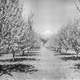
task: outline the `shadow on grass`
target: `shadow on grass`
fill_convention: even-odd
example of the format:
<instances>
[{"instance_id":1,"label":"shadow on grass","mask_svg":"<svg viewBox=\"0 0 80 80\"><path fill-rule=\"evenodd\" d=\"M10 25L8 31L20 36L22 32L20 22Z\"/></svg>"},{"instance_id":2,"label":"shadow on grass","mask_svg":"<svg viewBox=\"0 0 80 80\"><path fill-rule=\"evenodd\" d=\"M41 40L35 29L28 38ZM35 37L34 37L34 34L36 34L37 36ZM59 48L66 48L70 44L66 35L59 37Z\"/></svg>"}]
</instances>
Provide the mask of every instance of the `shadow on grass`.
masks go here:
<instances>
[{"instance_id":1,"label":"shadow on grass","mask_svg":"<svg viewBox=\"0 0 80 80\"><path fill-rule=\"evenodd\" d=\"M25 61L29 61L27 60L32 61L36 61L38 59L32 58L14 58L14 60L12 59L8 59L2 60L1 58L0 62L13 62L20 61L18 62Z\"/></svg>"},{"instance_id":2,"label":"shadow on grass","mask_svg":"<svg viewBox=\"0 0 80 80\"><path fill-rule=\"evenodd\" d=\"M18 55L15 56L38 56L40 55L35 53L31 53L30 54Z\"/></svg>"},{"instance_id":3,"label":"shadow on grass","mask_svg":"<svg viewBox=\"0 0 80 80\"><path fill-rule=\"evenodd\" d=\"M19 72L30 73L37 72L39 70L35 69L35 66L28 64L29 65L21 64L9 64L7 65L0 65L0 76L4 75L2 74L7 74L11 76L14 76L10 73L13 72Z\"/></svg>"},{"instance_id":4,"label":"shadow on grass","mask_svg":"<svg viewBox=\"0 0 80 80\"><path fill-rule=\"evenodd\" d=\"M74 65L74 69L80 69L80 63Z\"/></svg>"},{"instance_id":5,"label":"shadow on grass","mask_svg":"<svg viewBox=\"0 0 80 80\"><path fill-rule=\"evenodd\" d=\"M68 55L76 55L73 53L56 53L55 56L61 55L65 55L63 56Z\"/></svg>"},{"instance_id":6,"label":"shadow on grass","mask_svg":"<svg viewBox=\"0 0 80 80\"><path fill-rule=\"evenodd\" d=\"M65 61L70 60L80 60L80 57L72 56L64 56L59 58L61 58L61 59Z\"/></svg>"},{"instance_id":7,"label":"shadow on grass","mask_svg":"<svg viewBox=\"0 0 80 80\"><path fill-rule=\"evenodd\" d=\"M8 53L0 53L0 57L6 54Z\"/></svg>"}]
</instances>

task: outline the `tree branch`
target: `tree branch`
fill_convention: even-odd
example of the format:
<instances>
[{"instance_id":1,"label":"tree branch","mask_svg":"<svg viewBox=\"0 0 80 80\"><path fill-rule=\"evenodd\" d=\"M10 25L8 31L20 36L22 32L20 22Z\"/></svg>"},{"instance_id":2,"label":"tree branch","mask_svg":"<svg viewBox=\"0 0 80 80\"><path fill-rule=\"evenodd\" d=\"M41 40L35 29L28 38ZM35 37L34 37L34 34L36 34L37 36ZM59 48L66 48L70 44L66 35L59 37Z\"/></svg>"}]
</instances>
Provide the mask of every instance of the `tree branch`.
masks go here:
<instances>
[{"instance_id":1,"label":"tree branch","mask_svg":"<svg viewBox=\"0 0 80 80\"><path fill-rule=\"evenodd\" d=\"M74 4L78 11L80 12L80 9L76 2L76 0L74 0Z\"/></svg>"}]
</instances>

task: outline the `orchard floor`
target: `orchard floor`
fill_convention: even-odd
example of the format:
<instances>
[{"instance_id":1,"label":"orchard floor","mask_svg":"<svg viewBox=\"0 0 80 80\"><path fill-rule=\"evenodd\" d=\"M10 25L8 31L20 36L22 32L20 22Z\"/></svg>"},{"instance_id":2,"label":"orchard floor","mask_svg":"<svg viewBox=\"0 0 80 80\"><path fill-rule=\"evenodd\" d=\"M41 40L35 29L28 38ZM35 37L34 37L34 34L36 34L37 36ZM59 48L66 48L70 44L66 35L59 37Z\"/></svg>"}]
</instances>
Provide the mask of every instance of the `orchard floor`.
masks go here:
<instances>
[{"instance_id":1,"label":"orchard floor","mask_svg":"<svg viewBox=\"0 0 80 80\"><path fill-rule=\"evenodd\" d=\"M15 72L11 74L13 74L13 78L12 76L13 79L9 78L11 79L9 79L8 76L9 75L4 75L0 77L0 80L75 80L80 80L80 71L75 69L74 70L74 65L75 63L79 63L80 61L79 60L75 60L74 62L74 60L70 60L66 61L60 59L61 56L55 56L56 53L53 53L53 51L51 51L48 49L44 47L43 46L40 50L40 54L39 52L40 55L35 58L41 59L37 61L29 61L31 62L28 61L23 63L28 64L26 63L34 64L39 71L35 72L31 74L28 73L24 74L26 73L21 73ZM2 79L3 76L3 78L6 77L6 79Z\"/></svg>"}]
</instances>

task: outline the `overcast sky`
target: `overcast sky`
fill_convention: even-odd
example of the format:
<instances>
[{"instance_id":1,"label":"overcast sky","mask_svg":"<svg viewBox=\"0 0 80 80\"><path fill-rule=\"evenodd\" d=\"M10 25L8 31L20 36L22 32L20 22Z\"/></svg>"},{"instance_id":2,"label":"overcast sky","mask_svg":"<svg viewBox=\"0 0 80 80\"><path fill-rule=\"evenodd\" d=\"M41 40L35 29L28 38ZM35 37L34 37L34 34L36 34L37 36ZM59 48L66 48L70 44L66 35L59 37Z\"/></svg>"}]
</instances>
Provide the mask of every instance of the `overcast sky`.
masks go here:
<instances>
[{"instance_id":1,"label":"overcast sky","mask_svg":"<svg viewBox=\"0 0 80 80\"><path fill-rule=\"evenodd\" d=\"M45 34L46 36L49 32L53 33L56 33L58 31L59 27L63 25L69 21L69 20L73 20L75 16L76 18L78 14L78 12L75 7L73 3L73 0L24 0L24 10L23 14L25 18L26 21L28 15L29 15L31 11L35 14L35 18L34 25L36 31L42 33L40 34Z\"/></svg>"}]
</instances>

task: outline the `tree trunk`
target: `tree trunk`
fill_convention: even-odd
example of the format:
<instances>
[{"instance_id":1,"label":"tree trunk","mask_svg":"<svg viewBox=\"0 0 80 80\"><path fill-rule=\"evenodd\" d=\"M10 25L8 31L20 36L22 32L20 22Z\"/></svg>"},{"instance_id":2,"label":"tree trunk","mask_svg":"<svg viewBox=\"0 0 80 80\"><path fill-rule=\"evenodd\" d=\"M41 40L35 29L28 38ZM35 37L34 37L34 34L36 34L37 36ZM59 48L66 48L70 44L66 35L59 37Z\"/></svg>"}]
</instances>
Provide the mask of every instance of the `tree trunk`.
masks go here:
<instances>
[{"instance_id":1,"label":"tree trunk","mask_svg":"<svg viewBox=\"0 0 80 80\"><path fill-rule=\"evenodd\" d=\"M59 52L60 53L62 53L60 49Z\"/></svg>"},{"instance_id":2,"label":"tree trunk","mask_svg":"<svg viewBox=\"0 0 80 80\"><path fill-rule=\"evenodd\" d=\"M68 50L69 49L66 49L66 54Z\"/></svg>"},{"instance_id":3,"label":"tree trunk","mask_svg":"<svg viewBox=\"0 0 80 80\"><path fill-rule=\"evenodd\" d=\"M15 59L15 53L13 53L13 62Z\"/></svg>"},{"instance_id":4,"label":"tree trunk","mask_svg":"<svg viewBox=\"0 0 80 80\"><path fill-rule=\"evenodd\" d=\"M22 51L22 56L24 56L24 51Z\"/></svg>"},{"instance_id":5,"label":"tree trunk","mask_svg":"<svg viewBox=\"0 0 80 80\"><path fill-rule=\"evenodd\" d=\"M68 48L66 48L66 54L68 52Z\"/></svg>"},{"instance_id":6,"label":"tree trunk","mask_svg":"<svg viewBox=\"0 0 80 80\"><path fill-rule=\"evenodd\" d=\"M62 52L60 47L58 50L59 54L60 53Z\"/></svg>"},{"instance_id":7,"label":"tree trunk","mask_svg":"<svg viewBox=\"0 0 80 80\"><path fill-rule=\"evenodd\" d=\"M78 56L79 52L77 50L76 55L77 60L78 58Z\"/></svg>"},{"instance_id":8,"label":"tree trunk","mask_svg":"<svg viewBox=\"0 0 80 80\"><path fill-rule=\"evenodd\" d=\"M15 60L15 51L12 49L13 61Z\"/></svg>"},{"instance_id":9,"label":"tree trunk","mask_svg":"<svg viewBox=\"0 0 80 80\"><path fill-rule=\"evenodd\" d=\"M27 53L29 53L29 49L27 49Z\"/></svg>"}]
</instances>

